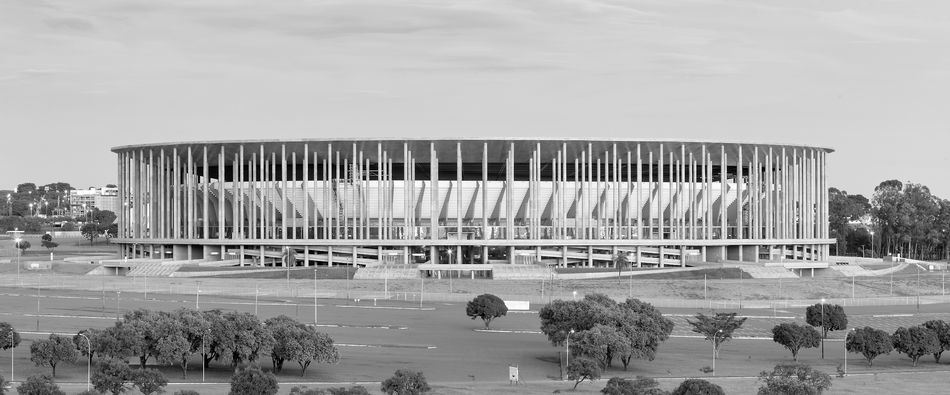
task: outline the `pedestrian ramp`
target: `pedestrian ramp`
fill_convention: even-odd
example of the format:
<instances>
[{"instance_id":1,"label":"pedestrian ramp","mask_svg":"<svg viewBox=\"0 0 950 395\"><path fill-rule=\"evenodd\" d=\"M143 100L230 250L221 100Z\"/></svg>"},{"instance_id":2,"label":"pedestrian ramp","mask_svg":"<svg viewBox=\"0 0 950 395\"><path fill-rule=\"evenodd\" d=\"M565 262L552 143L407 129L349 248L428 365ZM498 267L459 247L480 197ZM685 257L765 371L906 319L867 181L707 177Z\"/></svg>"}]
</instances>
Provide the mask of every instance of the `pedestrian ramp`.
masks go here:
<instances>
[{"instance_id":1,"label":"pedestrian ramp","mask_svg":"<svg viewBox=\"0 0 950 395\"><path fill-rule=\"evenodd\" d=\"M781 266L769 266L747 265L738 265L737 267L744 271L746 273L752 278L761 279L788 278L798 278L798 275L791 271Z\"/></svg>"},{"instance_id":2,"label":"pedestrian ramp","mask_svg":"<svg viewBox=\"0 0 950 395\"><path fill-rule=\"evenodd\" d=\"M874 276L879 275L875 272L860 266L844 265L836 265L828 267L844 276L849 277Z\"/></svg>"},{"instance_id":3,"label":"pedestrian ramp","mask_svg":"<svg viewBox=\"0 0 950 395\"><path fill-rule=\"evenodd\" d=\"M154 262L136 262L131 266L127 276L138 277L142 276L151 277L167 277L178 270L184 264L172 261L156 261Z\"/></svg>"},{"instance_id":4,"label":"pedestrian ramp","mask_svg":"<svg viewBox=\"0 0 950 395\"><path fill-rule=\"evenodd\" d=\"M419 269L414 265L377 265L379 266L365 267L358 268L354 274L353 279L360 280L372 280L395 279L417 279L421 278Z\"/></svg>"},{"instance_id":5,"label":"pedestrian ramp","mask_svg":"<svg viewBox=\"0 0 950 395\"><path fill-rule=\"evenodd\" d=\"M496 280L550 280L554 275L554 269L545 265L524 265L502 264L494 264L492 272L492 278Z\"/></svg>"}]
</instances>

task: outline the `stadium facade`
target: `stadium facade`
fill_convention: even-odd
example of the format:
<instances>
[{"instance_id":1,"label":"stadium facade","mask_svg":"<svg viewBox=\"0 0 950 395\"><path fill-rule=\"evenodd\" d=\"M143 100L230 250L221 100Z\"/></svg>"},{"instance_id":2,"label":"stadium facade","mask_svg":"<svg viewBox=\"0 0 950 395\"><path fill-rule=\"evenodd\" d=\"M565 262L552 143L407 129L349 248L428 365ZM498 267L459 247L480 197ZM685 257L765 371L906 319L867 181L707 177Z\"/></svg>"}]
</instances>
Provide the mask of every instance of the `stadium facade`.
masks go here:
<instances>
[{"instance_id":1,"label":"stadium facade","mask_svg":"<svg viewBox=\"0 0 950 395\"><path fill-rule=\"evenodd\" d=\"M558 139L319 139L287 141L228 141L117 146L119 190L119 234L115 241L125 257L194 260L232 259L243 265L371 265L377 263L481 264L486 263L543 263L562 266L611 266L621 254L637 266L686 266L696 262L823 262L829 256L827 165L829 149L809 146L677 141Z\"/></svg>"}]
</instances>

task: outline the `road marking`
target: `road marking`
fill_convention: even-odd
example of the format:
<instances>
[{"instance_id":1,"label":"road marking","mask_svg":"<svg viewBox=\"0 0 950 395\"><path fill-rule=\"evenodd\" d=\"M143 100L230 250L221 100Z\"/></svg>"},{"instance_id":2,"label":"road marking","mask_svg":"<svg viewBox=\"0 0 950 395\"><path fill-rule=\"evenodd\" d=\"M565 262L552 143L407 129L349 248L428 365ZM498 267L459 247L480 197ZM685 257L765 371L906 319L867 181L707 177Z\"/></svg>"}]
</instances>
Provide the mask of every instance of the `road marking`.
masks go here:
<instances>
[{"instance_id":1,"label":"road marking","mask_svg":"<svg viewBox=\"0 0 950 395\"><path fill-rule=\"evenodd\" d=\"M381 309L404 310L413 310L432 311L436 309L431 307L427 308L409 307L398 307L376 306L361 306L341 305L337 305L334 307L343 308L351 308L374 309Z\"/></svg>"},{"instance_id":2,"label":"road marking","mask_svg":"<svg viewBox=\"0 0 950 395\"><path fill-rule=\"evenodd\" d=\"M436 349L438 346L428 345L408 345L386 344L357 344L339 343L335 343L336 346L345 347L375 348L409 348L432 349Z\"/></svg>"},{"instance_id":3,"label":"road marking","mask_svg":"<svg viewBox=\"0 0 950 395\"><path fill-rule=\"evenodd\" d=\"M115 317L89 316L65 315L42 314L28 313L21 314L5 312L1 312L0 315L15 316L33 317L46 318L71 318L92 319L115 320Z\"/></svg>"},{"instance_id":4,"label":"road marking","mask_svg":"<svg viewBox=\"0 0 950 395\"><path fill-rule=\"evenodd\" d=\"M345 328L355 328L378 329L405 330L409 328L404 326L380 325L362 325L340 324L306 324L309 326L322 327Z\"/></svg>"},{"instance_id":5,"label":"road marking","mask_svg":"<svg viewBox=\"0 0 950 395\"><path fill-rule=\"evenodd\" d=\"M795 319L795 316L760 316L740 315L735 316L738 318L763 319ZM692 318L696 315L688 314L662 314L663 316L668 317L685 317Z\"/></svg>"},{"instance_id":6,"label":"road marking","mask_svg":"<svg viewBox=\"0 0 950 395\"><path fill-rule=\"evenodd\" d=\"M486 329L472 329L476 332L497 333L504 333L525 334L541 334L541 331L529 330L508 330Z\"/></svg>"},{"instance_id":7,"label":"road marking","mask_svg":"<svg viewBox=\"0 0 950 395\"><path fill-rule=\"evenodd\" d=\"M873 318L878 318L897 317L912 317L915 315L913 314L886 314L882 315L872 315Z\"/></svg>"},{"instance_id":8,"label":"road marking","mask_svg":"<svg viewBox=\"0 0 950 395\"><path fill-rule=\"evenodd\" d=\"M773 337L755 336L736 336L731 339L740 340L773 340ZM707 337L700 335L670 335L669 338L681 338L700 339L704 339Z\"/></svg>"}]
</instances>

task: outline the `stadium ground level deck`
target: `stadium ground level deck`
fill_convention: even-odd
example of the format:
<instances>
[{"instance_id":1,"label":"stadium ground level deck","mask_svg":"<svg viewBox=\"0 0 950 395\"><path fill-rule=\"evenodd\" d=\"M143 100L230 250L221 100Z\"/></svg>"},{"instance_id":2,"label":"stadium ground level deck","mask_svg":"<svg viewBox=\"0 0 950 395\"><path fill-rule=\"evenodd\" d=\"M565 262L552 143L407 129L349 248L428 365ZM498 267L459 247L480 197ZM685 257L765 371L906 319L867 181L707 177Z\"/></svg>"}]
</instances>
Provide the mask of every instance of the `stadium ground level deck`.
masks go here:
<instances>
[{"instance_id":1,"label":"stadium ground level deck","mask_svg":"<svg viewBox=\"0 0 950 395\"><path fill-rule=\"evenodd\" d=\"M332 140L178 143L117 147L121 206L117 242L124 257L184 260L236 260L242 265L371 265L377 263L543 263L562 266L612 266L620 253L636 266L684 266L694 262L824 261L828 255L827 196L825 182L827 149L802 146L621 140L402 140Z\"/></svg>"}]
</instances>

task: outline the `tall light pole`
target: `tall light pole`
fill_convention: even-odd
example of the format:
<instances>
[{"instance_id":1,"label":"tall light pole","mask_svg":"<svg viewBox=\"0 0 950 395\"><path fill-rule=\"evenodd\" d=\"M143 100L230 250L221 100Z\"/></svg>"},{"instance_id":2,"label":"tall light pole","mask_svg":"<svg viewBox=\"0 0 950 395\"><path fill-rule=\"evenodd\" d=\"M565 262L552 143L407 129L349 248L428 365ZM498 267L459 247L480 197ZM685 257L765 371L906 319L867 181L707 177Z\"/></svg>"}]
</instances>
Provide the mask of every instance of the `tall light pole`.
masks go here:
<instances>
[{"instance_id":1,"label":"tall light pole","mask_svg":"<svg viewBox=\"0 0 950 395\"><path fill-rule=\"evenodd\" d=\"M18 286L20 283L20 256L22 252L20 248L20 244L22 240L21 238L17 237L15 240L16 257L17 275L17 280Z\"/></svg>"},{"instance_id":2,"label":"tall light pole","mask_svg":"<svg viewBox=\"0 0 950 395\"><path fill-rule=\"evenodd\" d=\"M317 326L317 270L315 267L313 270L313 326L315 330Z\"/></svg>"},{"instance_id":3,"label":"tall light pole","mask_svg":"<svg viewBox=\"0 0 950 395\"><path fill-rule=\"evenodd\" d=\"M91 390L90 389L91 383L91 372L90 363L91 357L87 358L86 357L87 363L87 391ZM87 353L91 356L92 352L90 339L83 333L78 333L78 335L83 337L87 343Z\"/></svg>"},{"instance_id":4,"label":"tall light pole","mask_svg":"<svg viewBox=\"0 0 950 395\"><path fill-rule=\"evenodd\" d=\"M121 291L117 290L116 291L117 298L116 301L116 321L119 321L120 309L120 299Z\"/></svg>"},{"instance_id":5,"label":"tall light pole","mask_svg":"<svg viewBox=\"0 0 950 395\"><path fill-rule=\"evenodd\" d=\"M199 280L196 284L196 294L195 309L199 311L199 307L200 289L201 282Z\"/></svg>"},{"instance_id":6,"label":"tall light pole","mask_svg":"<svg viewBox=\"0 0 950 395\"><path fill-rule=\"evenodd\" d=\"M917 274L916 305L916 309L919 313L920 299L920 267L917 263L915 265L917 269Z\"/></svg>"},{"instance_id":7,"label":"tall light pole","mask_svg":"<svg viewBox=\"0 0 950 395\"><path fill-rule=\"evenodd\" d=\"M28 205L31 218L34 214L33 213L33 209L34 205L33 203L29 203Z\"/></svg>"},{"instance_id":8,"label":"tall light pole","mask_svg":"<svg viewBox=\"0 0 950 395\"><path fill-rule=\"evenodd\" d=\"M313 289L314 293L313 299L314 305L314 327L316 327L318 320L317 296L317 270L315 267L314 272L314 284L313 282L314 290Z\"/></svg>"},{"instance_id":9,"label":"tall light pole","mask_svg":"<svg viewBox=\"0 0 950 395\"><path fill-rule=\"evenodd\" d=\"M258 313L258 302L259 288L259 284L257 283L255 283L255 302L254 307L255 309L254 312L256 316Z\"/></svg>"},{"instance_id":10,"label":"tall light pole","mask_svg":"<svg viewBox=\"0 0 950 395\"><path fill-rule=\"evenodd\" d=\"M14 343L14 336L15 332L11 329L9 336L10 336L11 352L10 360L11 372L10 382L12 383L14 380L14 355L15 347L11 347Z\"/></svg>"},{"instance_id":11,"label":"tall light pole","mask_svg":"<svg viewBox=\"0 0 950 395\"><path fill-rule=\"evenodd\" d=\"M718 342L718 338L721 334L723 332L721 328L714 334L714 338L712 344L712 368L713 376L717 375L716 374L716 343Z\"/></svg>"},{"instance_id":12,"label":"tall light pole","mask_svg":"<svg viewBox=\"0 0 950 395\"><path fill-rule=\"evenodd\" d=\"M12 209L11 198L11 194L8 193L7 196L7 200L8 216L12 216Z\"/></svg>"},{"instance_id":13,"label":"tall light pole","mask_svg":"<svg viewBox=\"0 0 950 395\"><path fill-rule=\"evenodd\" d=\"M821 325L822 329L821 344L821 359L825 358L824 357L824 343L826 331L825 328L826 328L826 324L824 318L824 310L825 300L823 297L821 300Z\"/></svg>"},{"instance_id":14,"label":"tall light pole","mask_svg":"<svg viewBox=\"0 0 950 395\"><path fill-rule=\"evenodd\" d=\"M869 232L871 237L871 257L873 260L874 256L874 249L875 251L874 244L874 234L875 232L873 230Z\"/></svg>"},{"instance_id":15,"label":"tall light pole","mask_svg":"<svg viewBox=\"0 0 950 395\"><path fill-rule=\"evenodd\" d=\"M569 349L570 341L570 337L575 331L574 329L570 329L566 339L566 344L565 365L565 374L567 374L569 366L570 358L570 347Z\"/></svg>"}]
</instances>

